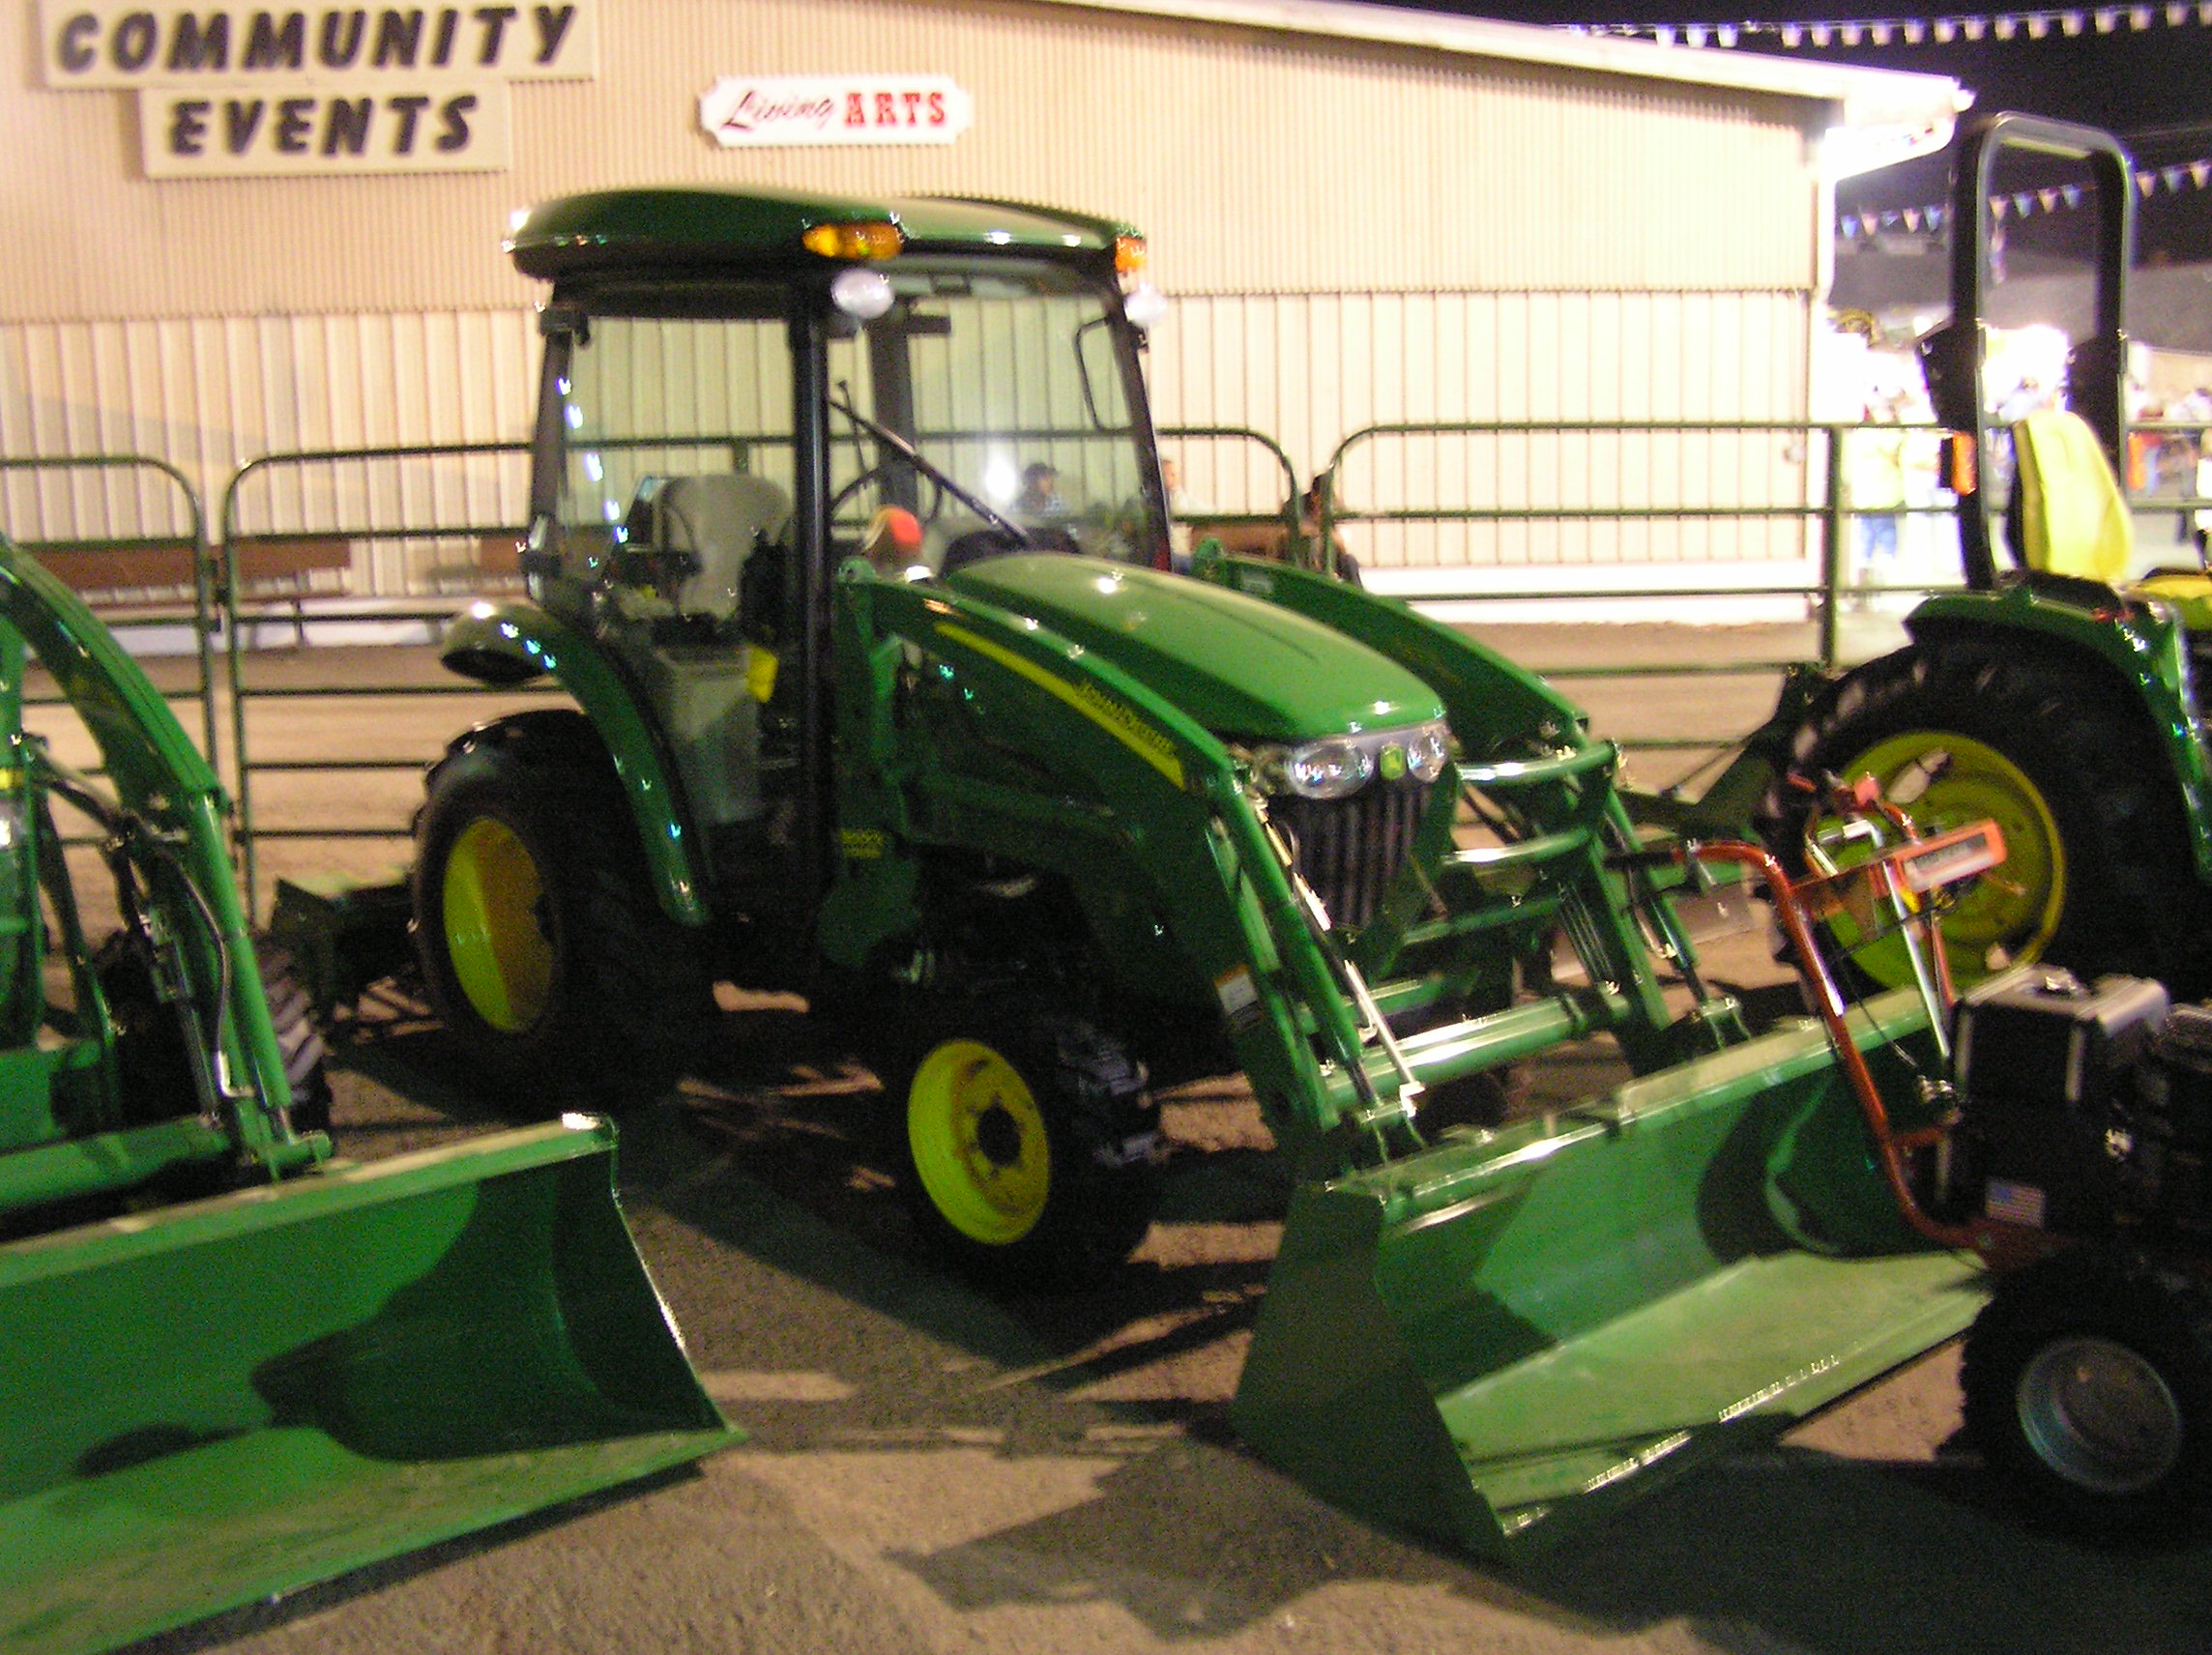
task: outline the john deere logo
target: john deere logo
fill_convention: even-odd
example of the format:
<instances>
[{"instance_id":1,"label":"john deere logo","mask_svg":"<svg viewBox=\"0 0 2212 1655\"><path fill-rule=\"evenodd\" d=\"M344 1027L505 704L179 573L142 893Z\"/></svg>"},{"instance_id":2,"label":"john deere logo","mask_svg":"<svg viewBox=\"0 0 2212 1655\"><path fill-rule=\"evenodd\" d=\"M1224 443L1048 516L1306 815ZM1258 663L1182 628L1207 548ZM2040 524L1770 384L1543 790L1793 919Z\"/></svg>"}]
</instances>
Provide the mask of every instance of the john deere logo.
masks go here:
<instances>
[{"instance_id":1,"label":"john deere logo","mask_svg":"<svg viewBox=\"0 0 2212 1655\"><path fill-rule=\"evenodd\" d=\"M1382 777L1387 781L1395 781L1402 778L1407 770L1407 757L1404 749L1395 743L1382 746L1379 759L1379 768Z\"/></svg>"}]
</instances>

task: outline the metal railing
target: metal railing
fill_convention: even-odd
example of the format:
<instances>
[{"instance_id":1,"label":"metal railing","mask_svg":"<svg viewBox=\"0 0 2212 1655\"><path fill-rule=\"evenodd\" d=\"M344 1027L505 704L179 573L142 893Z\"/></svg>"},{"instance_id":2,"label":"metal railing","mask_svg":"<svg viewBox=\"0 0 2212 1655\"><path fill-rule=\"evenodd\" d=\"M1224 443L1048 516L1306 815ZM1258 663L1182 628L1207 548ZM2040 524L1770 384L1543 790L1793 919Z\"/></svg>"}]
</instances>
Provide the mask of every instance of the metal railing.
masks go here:
<instances>
[{"instance_id":1,"label":"metal railing","mask_svg":"<svg viewBox=\"0 0 2212 1655\"><path fill-rule=\"evenodd\" d=\"M556 689L496 691L451 675L416 677L365 672L282 671L302 653L263 649L271 634L298 645L426 648L467 598L520 586L515 550L525 533L528 443L471 443L276 452L256 457L232 477L223 494L219 530L230 578L221 590L232 732L237 854L250 911L259 912L262 848L276 841L403 841L410 837L412 799L379 816L363 810L358 795L375 793L374 777L421 770L433 756L365 710L399 699L461 703L496 696L506 703L558 700ZM272 822L257 783L276 776L335 774L364 778L345 813L303 821ZM355 715L340 729L312 732L274 757L251 734L252 710L275 703L312 704ZM289 590L238 577L248 562L237 549L273 543L307 547ZM458 704L435 744L474 720Z\"/></svg>"},{"instance_id":2,"label":"metal railing","mask_svg":"<svg viewBox=\"0 0 2212 1655\"><path fill-rule=\"evenodd\" d=\"M1163 469L1174 464L1179 475L1170 479L1170 513L1186 523L1195 522L1211 529L1232 525L1271 535L1279 527L1286 546L1297 537L1300 491L1296 468L1284 449L1273 437L1249 427L1227 425L1160 426L1155 433L1163 450L1174 447L1176 453L1163 453Z\"/></svg>"},{"instance_id":3,"label":"metal railing","mask_svg":"<svg viewBox=\"0 0 2212 1655\"><path fill-rule=\"evenodd\" d=\"M1425 529L1436 547L1457 536L1457 563L1477 568L1576 565L1586 579L1575 585L1511 586L1506 579L1394 591L1414 603L1586 603L1594 598L1688 609L1723 598L1800 601L1813 629L1812 656L1693 661L1622 661L1547 668L1546 676L1564 680L1775 677L1802 665L1838 667L1846 606L1958 585L1956 575L1924 583L1867 583L1851 579L1849 546L1860 520L1939 523L1947 547L1954 508L1947 495L1908 504L1901 462L1895 503L1852 505L1850 441L1860 433L1936 443L1938 426L1783 421L1519 421L1382 422L1353 431L1338 444L1316 481L1315 543L1332 560L1364 535L1372 556L1392 531ZM1802 566L1805 580L1649 585L1632 579L1640 564L1705 560L1665 555L1667 540L1729 537L1742 562ZM1712 750L1728 737L1625 737L1621 745L1644 749ZM1418 479L1455 485L1442 499L1418 499ZM1643 479L1642 497L1629 498L1625 479Z\"/></svg>"},{"instance_id":4,"label":"metal railing","mask_svg":"<svg viewBox=\"0 0 2212 1655\"><path fill-rule=\"evenodd\" d=\"M205 750L223 768L237 801L236 850L249 898L259 894L262 849L279 841L405 841L417 789L375 809L373 777L418 771L434 753L390 727L435 728L435 746L489 709L561 699L557 689L497 691L443 674L422 650L405 659L420 677L330 653L264 646L429 643L466 596L519 584L511 555L526 509L528 444L484 443L286 451L258 456L228 479L215 534L193 484L169 462L138 453L0 457L0 527L81 592L117 631L189 627L192 682L171 698L197 702ZM1779 421L1547 421L1381 422L1351 433L1331 450L1308 508L1292 456L1267 433L1236 425L1163 425L1157 437L1206 508L1183 512L1207 526L1244 527L1268 553L1318 563L1343 542L1372 552L1456 535L1456 561L1476 567L1545 562L1540 552L1574 551L1587 580L1508 588L1497 580L1400 591L1413 601L1520 605L1609 595L1665 605L1754 596L1803 603L1810 654L1732 659L1623 659L1545 666L1546 677L1582 682L1770 678L1805 664L1836 669L1848 608L1957 584L1952 562L1926 583L1855 580L1851 553L1857 523L1885 516L1941 551L1953 509L1946 497L1853 506L1849 442L1863 430L1933 443L1936 427ZM1716 537L1808 572L1797 582L1636 585L1625 579L1672 535L1690 563ZM2177 544L2211 508L2181 452L2205 437L2197 426L2167 421L2136 427L2168 445L2160 485L2130 494L2140 521L2170 514ZM398 698L451 704L419 719L303 717L326 739L278 740L253 726L257 708L373 709ZM363 786L316 786L311 811L265 810L263 783L363 777ZM1627 749L1727 750L1730 737L1612 733ZM227 669L218 680L213 654L220 636ZM639 439L677 448L710 439ZM219 740L226 693L230 738Z\"/></svg>"},{"instance_id":5,"label":"metal railing","mask_svg":"<svg viewBox=\"0 0 2212 1655\"><path fill-rule=\"evenodd\" d=\"M1951 584L1854 583L1848 553L1855 521L1877 516L1947 526L1948 503L1850 505L1846 443L1864 426L1789 422L1497 421L1372 424L1338 443L1303 514L1296 469L1279 442L1247 426L1162 426L1161 444L1192 466L1226 509L1196 512L1206 524L1245 524L1267 537L1277 555L1321 557L1345 535L1369 551L1379 533L1459 534L1464 552L1496 551L1502 534L1523 535L1520 552L1577 534L1588 580L1572 586L1406 591L1412 601L1519 604L1611 595L1665 604L1751 596L1801 601L1811 630L1809 657L1587 661L1543 669L1557 680L1748 678L1840 664L1841 620L1850 604ZM258 888L260 849L276 841L405 840L411 804L371 814L361 806L368 788L333 790L311 814L260 811L262 784L278 778L418 771L431 756L385 728L396 722L365 711L319 744L294 740L282 746L253 727L253 711L274 703L371 708L397 696L453 701L437 745L498 697L542 703L558 690L497 691L443 675L424 653L406 658L421 674L267 644L429 644L465 597L519 585L513 562L485 555L517 542L525 514L527 444L488 443L288 451L258 456L228 480L213 543L191 487L166 463L131 455L0 460L0 481L12 475L144 471L174 492L176 537L193 544L191 602L167 623L193 625L208 751L218 749L212 638L224 639L238 854L249 892ZM1802 582L1598 586L1608 569L1634 570L1639 556L1592 557L1593 536L1614 535L1614 552L1646 554L1661 524L1691 539L1722 534L1807 567ZM54 524L170 525L135 505L103 520L49 501L24 539L49 556L171 544L170 535L55 535ZM1418 442L1493 446L1478 464L1425 462L1433 498L1417 496L1423 466L1383 450ZM1725 736L1626 736L1632 748L1718 749ZM2139 511L2192 513L2212 500L2166 495L2135 501ZM122 628L160 623L133 603L104 606L103 617ZM1545 443L1556 445L1499 486L1500 469ZM1640 461L1598 476L1632 444L1647 445ZM1733 461L1752 444L1763 445L1756 477ZM1616 474L1642 472L1645 497L1632 499ZM1935 434L1933 426L1884 426L1881 431Z\"/></svg>"},{"instance_id":6,"label":"metal railing","mask_svg":"<svg viewBox=\"0 0 2212 1655\"><path fill-rule=\"evenodd\" d=\"M248 670L271 632L325 642L412 623L424 643L474 582L472 560L450 555L496 537L513 542L518 517L469 511L468 479L435 476L438 468L509 465L517 471L504 494L479 475L477 497L521 503L524 444L476 444L285 452L261 456L240 470L224 493L220 535L225 548L272 536L341 537L352 550L346 569L317 571L311 592L254 599L241 581L224 588L241 860L249 890L259 889L261 847L281 840L403 839L402 814L274 821L261 808L261 783L287 774L375 772L421 769L426 755L349 740L341 750L270 752L248 729L252 709L273 702L434 696L475 698L505 693L449 679L439 682L292 682ZM1345 439L1319 480L1322 536L1301 516L1297 471L1282 446L1265 433L1239 426L1166 426L1157 435L1181 459L1211 451L1202 480L1223 503L1248 509L1204 511L1206 525L1249 525L1281 555L1311 558L1341 526L1406 523L1693 519L1823 522L1819 575L1802 586L1760 590L1797 596L1827 615L1817 646L1823 663L1835 662L1834 614L1842 594L1842 528L1849 519L1833 464L1821 498L1812 502L1669 502L1647 505L1553 503L1497 507L1404 504L1357 512L1345 510L1334 489L1362 446L1415 435L1535 436L1570 433L1754 433L1833 443L1847 429L1769 422L1694 427L1642 423L1599 424L1375 425ZM1558 677L1780 674L1794 660L1726 663L1622 663L1555 670ZM1704 585L1638 593L1641 598L1739 595L1742 588ZM1722 738L1635 740L1636 746L1715 747ZM1514 596L1587 596L1587 590Z\"/></svg>"},{"instance_id":7,"label":"metal railing","mask_svg":"<svg viewBox=\"0 0 2212 1655\"><path fill-rule=\"evenodd\" d=\"M198 491L177 467L151 455L126 453L0 457L0 531L83 595L104 624L117 632L189 626L193 680L178 699L198 703L204 750L215 764L218 748L213 641L218 566ZM33 706L66 705L59 694L41 694L26 701Z\"/></svg>"}]
</instances>

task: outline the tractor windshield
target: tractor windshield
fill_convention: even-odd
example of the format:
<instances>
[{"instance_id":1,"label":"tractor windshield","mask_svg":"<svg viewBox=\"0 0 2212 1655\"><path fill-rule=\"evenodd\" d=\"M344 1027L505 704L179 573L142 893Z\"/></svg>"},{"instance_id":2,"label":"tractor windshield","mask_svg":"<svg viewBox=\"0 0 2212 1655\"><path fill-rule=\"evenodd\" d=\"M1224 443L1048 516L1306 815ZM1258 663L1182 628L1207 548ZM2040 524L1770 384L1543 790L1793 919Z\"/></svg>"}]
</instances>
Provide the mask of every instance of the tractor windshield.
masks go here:
<instances>
[{"instance_id":1,"label":"tractor windshield","mask_svg":"<svg viewBox=\"0 0 2212 1655\"><path fill-rule=\"evenodd\" d=\"M1131 392L1133 367L1105 294L1060 266L934 268L919 260L880 267L889 285L888 308L831 343L831 532L841 539L861 535L877 509L896 506L915 512L924 528L920 561L935 569L1026 545L1150 564L1166 539L1147 464L1150 450Z\"/></svg>"},{"instance_id":2,"label":"tractor windshield","mask_svg":"<svg viewBox=\"0 0 2212 1655\"><path fill-rule=\"evenodd\" d=\"M838 555L858 550L879 509L902 506L922 522L922 542L911 558L934 571L1026 545L1151 564L1166 543L1133 360L1108 293L1049 263L958 270L919 260L881 267L890 285L881 315L859 322L840 313L830 345L830 535ZM714 498L745 504L744 537L784 544L797 508L793 364L782 290L659 283L634 291L602 290L588 328L557 338L549 363L558 448L551 529L564 571L587 588L611 579L664 588L680 572L644 556L686 497L681 480L744 475L747 482L716 484ZM735 563L749 555L749 542L727 548Z\"/></svg>"}]
</instances>

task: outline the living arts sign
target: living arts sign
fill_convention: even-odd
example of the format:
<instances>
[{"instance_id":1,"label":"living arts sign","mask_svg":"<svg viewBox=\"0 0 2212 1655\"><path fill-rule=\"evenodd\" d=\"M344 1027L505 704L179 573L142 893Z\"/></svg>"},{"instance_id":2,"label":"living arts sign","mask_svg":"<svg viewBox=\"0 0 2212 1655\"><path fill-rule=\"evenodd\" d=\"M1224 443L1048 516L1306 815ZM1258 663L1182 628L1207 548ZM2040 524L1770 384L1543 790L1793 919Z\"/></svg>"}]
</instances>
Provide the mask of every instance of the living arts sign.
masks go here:
<instances>
[{"instance_id":1,"label":"living arts sign","mask_svg":"<svg viewBox=\"0 0 2212 1655\"><path fill-rule=\"evenodd\" d=\"M950 144L973 124L973 102L966 90L943 75L895 76L728 76L717 80L700 98L701 125L723 148Z\"/></svg>"},{"instance_id":2,"label":"living arts sign","mask_svg":"<svg viewBox=\"0 0 2212 1655\"><path fill-rule=\"evenodd\" d=\"M510 82L596 77L598 0L423 6L148 5L145 0L40 0L43 80L49 89L123 89L135 95L145 173L152 178L499 170L511 160Z\"/></svg>"}]
</instances>

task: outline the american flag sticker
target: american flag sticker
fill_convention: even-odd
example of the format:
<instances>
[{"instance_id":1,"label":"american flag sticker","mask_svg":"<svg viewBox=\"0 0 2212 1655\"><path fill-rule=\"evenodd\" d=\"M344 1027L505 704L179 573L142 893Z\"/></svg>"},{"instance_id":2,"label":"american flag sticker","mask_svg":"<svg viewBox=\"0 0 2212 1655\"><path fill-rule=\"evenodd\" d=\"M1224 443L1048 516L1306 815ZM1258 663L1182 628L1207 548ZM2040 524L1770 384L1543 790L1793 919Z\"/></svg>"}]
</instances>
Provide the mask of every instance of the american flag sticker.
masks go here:
<instances>
[{"instance_id":1,"label":"american flag sticker","mask_svg":"<svg viewBox=\"0 0 2212 1655\"><path fill-rule=\"evenodd\" d=\"M1985 1212L1991 1219L2040 1230L2046 1226L2046 1196L2043 1190L2035 1186L1993 1178L1988 1182L1985 1199Z\"/></svg>"}]
</instances>

